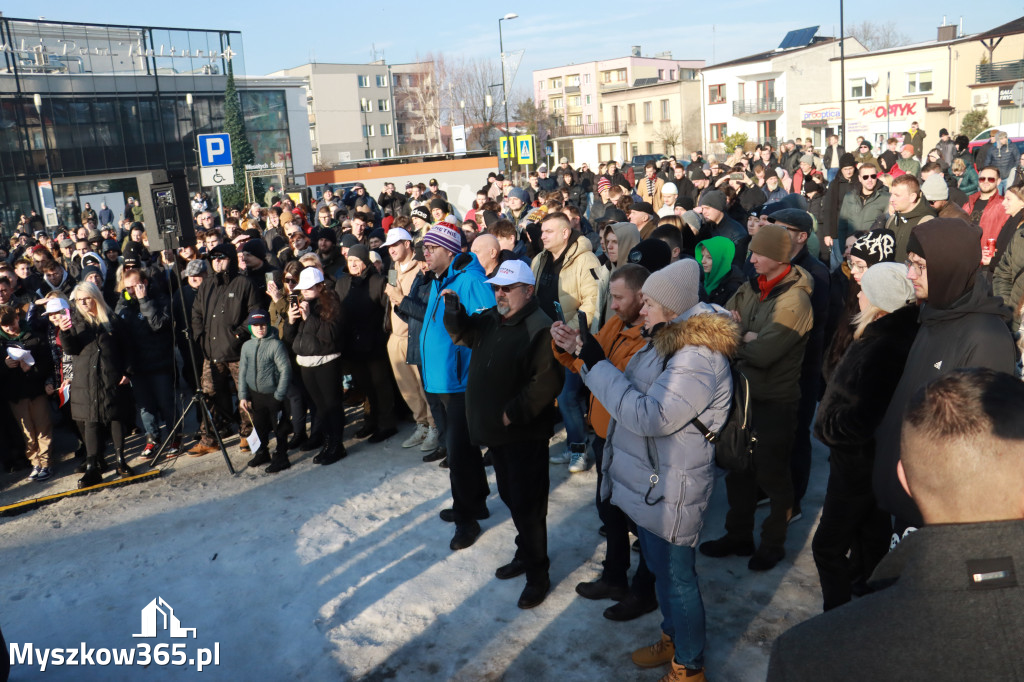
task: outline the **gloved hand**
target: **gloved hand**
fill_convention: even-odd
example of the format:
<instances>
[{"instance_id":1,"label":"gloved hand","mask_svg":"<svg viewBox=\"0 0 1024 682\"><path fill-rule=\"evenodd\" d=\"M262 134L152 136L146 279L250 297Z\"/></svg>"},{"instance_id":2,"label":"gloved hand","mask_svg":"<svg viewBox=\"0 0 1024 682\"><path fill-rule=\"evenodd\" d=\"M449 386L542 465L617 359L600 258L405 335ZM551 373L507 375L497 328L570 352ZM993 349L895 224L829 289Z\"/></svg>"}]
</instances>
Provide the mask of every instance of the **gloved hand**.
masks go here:
<instances>
[{"instance_id":1,"label":"gloved hand","mask_svg":"<svg viewBox=\"0 0 1024 682\"><path fill-rule=\"evenodd\" d=\"M441 292L444 300L444 306L445 312L455 314L460 310L461 304L458 295L453 291L447 289Z\"/></svg>"},{"instance_id":2,"label":"gloved hand","mask_svg":"<svg viewBox=\"0 0 1024 682\"><path fill-rule=\"evenodd\" d=\"M590 334L586 334L579 356L589 371L596 364L606 358L605 352L598 341Z\"/></svg>"}]
</instances>

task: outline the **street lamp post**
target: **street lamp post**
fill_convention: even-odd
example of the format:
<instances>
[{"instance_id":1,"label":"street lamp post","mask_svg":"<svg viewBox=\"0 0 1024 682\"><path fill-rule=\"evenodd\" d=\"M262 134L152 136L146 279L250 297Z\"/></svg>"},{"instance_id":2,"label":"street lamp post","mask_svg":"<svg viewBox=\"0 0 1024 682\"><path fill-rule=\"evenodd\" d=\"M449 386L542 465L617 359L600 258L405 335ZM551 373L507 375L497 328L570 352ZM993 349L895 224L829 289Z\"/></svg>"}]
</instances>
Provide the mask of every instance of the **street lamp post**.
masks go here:
<instances>
[{"instance_id":1,"label":"street lamp post","mask_svg":"<svg viewBox=\"0 0 1024 682\"><path fill-rule=\"evenodd\" d=\"M47 176L50 186L51 194L54 198L54 209L56 212L56 204L54 188L49 157L49 152L47 132L44 119L41 112L42 100L40 93L33 94L33 103L39 119L41 128L44 148L44 154ZM44 223L45 221L45 206L43 206L44 210Z\"/></svg>"},{"instance_id":2,"label":"street lamp post","mask_svg":"<svg viewBox=\"0 0 1024 682\"><path fill-rule=\"evenodd\" d=\"M194 110L194 98L192 93L186 93L186 103L189 110L191 131L193 138L193 151L196 163L197 183L198 188L197 193L201 195L201 172L199 167L197 141L197 133L195 125ZM186 181L188 176L186 172Z\"/></svg>"},{"instance_id":3,"label":"street lamp post","mask_svg":"<svg viewBox=\"0 0 1024 682\"><path fill-rule=\"evenodd\" d=\"M515 13L509 13L498 20L499 26L499 44L500 48L503 98L505 121L505 134L508 141L509 159L510 169L514 168L514 155L513 142L511 138L508 113L507 100L507 86L505 80L505 62L503 44L502 26L501 22L507 20L512 20L519 16Z\"/></svg>"}]
</instances>

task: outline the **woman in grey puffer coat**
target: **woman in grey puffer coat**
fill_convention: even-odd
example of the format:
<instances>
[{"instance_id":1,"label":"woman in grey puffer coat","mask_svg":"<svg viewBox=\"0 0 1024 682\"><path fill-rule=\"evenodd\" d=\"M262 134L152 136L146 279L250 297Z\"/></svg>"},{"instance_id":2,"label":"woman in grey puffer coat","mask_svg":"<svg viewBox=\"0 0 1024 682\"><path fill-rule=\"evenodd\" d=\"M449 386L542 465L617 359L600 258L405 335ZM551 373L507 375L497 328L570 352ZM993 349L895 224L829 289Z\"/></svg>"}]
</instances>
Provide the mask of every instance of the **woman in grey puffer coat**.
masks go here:
<instances>
[{"instance_id":1,"label":"woman in grey puffer coat","mask_svg":"<svg viewBox=\"0 0 1024 682\"><path fill-rule=\"evenodd\" d=\"M584 382L612 416L605 452L603 494L636 522L644 556L656 578L656 590L663 616L661 641L633 652L633 661L642 668L672 663L672 672L666 679L701 680L704 654L704 611L694 566L695 551L714 482L714 448L691 422L696 416L711 432L718 432L725 424L731 402L732 385L729 361L739 342L737 327L731 318L698 299L700 265L687 258L651 275L643 287L645 333L652 341L632 357L623 374L605 359L593 340L585 342L580 354L587 368L581 371Z\"/></svg>"}]
</instances>

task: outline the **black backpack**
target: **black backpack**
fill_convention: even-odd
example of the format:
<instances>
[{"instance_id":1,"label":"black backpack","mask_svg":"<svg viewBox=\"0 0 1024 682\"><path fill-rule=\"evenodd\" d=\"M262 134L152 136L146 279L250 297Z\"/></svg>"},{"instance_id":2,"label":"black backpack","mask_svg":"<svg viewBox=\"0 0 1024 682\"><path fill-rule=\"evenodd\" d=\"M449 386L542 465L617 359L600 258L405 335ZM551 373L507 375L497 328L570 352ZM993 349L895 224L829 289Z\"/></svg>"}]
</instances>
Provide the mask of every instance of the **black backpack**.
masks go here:
<instances>
[{"instance_id":1,"label":"black backpack","mask_svg":"<svg viewBox=\"0 0 1024 682\"><path fill-rule=\"evenodd\" d=\"M757 436L752 425L752 408L750 402L749 381L734 363L730 365L733 387L732 399L729 414L723 428L717 434L712 432L696 417L691 422L702 434L705 439L716 446L716 464L727 471L743 474L751 474L754 470L754 453L757 443Z\"/></svg>"}]
</instances>

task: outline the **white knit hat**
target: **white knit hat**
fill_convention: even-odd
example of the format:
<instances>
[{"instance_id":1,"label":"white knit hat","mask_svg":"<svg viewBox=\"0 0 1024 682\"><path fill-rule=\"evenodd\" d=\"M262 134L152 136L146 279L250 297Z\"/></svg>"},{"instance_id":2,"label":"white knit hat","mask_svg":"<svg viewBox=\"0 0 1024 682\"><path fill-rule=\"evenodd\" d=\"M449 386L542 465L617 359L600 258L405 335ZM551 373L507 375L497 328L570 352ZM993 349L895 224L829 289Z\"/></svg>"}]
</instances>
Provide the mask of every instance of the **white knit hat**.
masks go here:
<instances>
[{"instance_id":1,"label":"white knit hat","mask_svg":"<svg viewBox=\"0 0 1024 682\"><path fill-rule=\"evenodd\" d=\"M907 276L908 272L907 266L902 263L880 262L868 268L861 279L861 287L870 303L880 309L890 313L903 307L914 297L914 288Z\"/></svg>"},{"instance_id":2,"label":"white knit hat","mask_svg":"<svg viewBox=\"0 0 1024 682\"><path fill-rule=\"evenodd\" d=\"M698 291L701 268L695 260L687 258L676 262L651 274L642 287L642 292L667 310L678 315L690 309L699 302L699 295Z\"/></svg>"}]
</instances>

